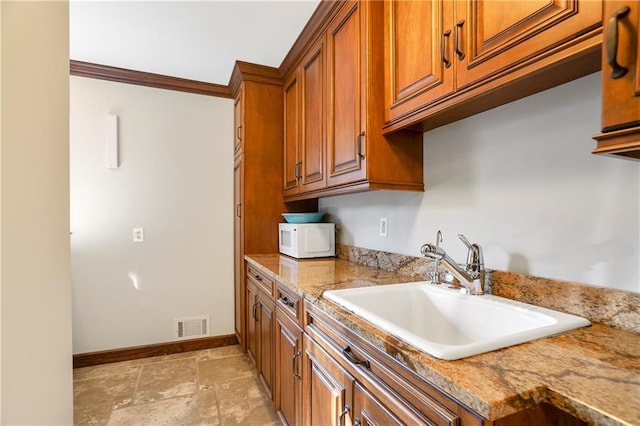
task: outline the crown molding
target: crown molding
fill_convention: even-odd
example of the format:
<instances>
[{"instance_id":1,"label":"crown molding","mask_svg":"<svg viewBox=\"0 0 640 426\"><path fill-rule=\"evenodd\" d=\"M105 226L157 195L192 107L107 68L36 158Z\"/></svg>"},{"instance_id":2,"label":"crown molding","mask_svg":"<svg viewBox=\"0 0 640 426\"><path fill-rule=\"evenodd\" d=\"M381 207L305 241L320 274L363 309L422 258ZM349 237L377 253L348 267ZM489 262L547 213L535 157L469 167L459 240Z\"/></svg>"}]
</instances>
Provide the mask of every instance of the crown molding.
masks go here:
<instances>
[{"instance_id":1,"label":"crown molding","mask_svg":"<svg viewBox=\"0 0 640 426\"><path fill-rule=\"evenodd\" d=\"M110 66L74 60L70 60L70 74L76 76L99 79L129 84L139 85L143 86L191 93L226 98L231 98L231 92L228 86L186 79Z\"/></svg>"}]
</instances>

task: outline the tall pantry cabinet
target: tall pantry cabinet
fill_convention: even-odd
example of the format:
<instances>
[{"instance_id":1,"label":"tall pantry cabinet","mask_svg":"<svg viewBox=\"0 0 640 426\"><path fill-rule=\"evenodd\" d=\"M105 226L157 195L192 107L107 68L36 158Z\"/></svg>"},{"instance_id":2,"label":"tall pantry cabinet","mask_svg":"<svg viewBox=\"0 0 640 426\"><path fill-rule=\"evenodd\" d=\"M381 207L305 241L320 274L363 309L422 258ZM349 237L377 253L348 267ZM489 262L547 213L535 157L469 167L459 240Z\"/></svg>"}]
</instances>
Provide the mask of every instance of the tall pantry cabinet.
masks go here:
<instances>
[{"instance_id":1,"label":"tall pantry cabinet","mask_svg":"<svg viewBox=\"0 0 640 426\"><path fill-rule=\"evenodd\" d=\"M242 347L246 350L246 322L247 296L244 254L274 253L278 251L278 223L282 222L281 212L317 211L317 199L298 203L284 203L282 187L283 165L283 114L282 83L279 71L274 68L237 61L229 83L234 100L234 281L235 332Z\"/></svg>"}]
</instances>

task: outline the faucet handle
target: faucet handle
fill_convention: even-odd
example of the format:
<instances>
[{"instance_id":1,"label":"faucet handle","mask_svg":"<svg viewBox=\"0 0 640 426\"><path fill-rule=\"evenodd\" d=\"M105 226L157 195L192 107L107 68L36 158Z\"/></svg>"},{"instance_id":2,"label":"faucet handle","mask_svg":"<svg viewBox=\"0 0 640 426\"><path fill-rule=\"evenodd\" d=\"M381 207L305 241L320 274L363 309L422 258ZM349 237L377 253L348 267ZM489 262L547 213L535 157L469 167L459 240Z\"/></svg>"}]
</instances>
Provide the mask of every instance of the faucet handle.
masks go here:
<instances>
[{"instance_id":1,"label":"faucet handle","mask_svg":"<svg viewBox=\"0 0 640 426\"><path fill-rule=\"evenodd\" d=\"M458 234L458 237L466 247L470 250L474 249L473 248L473 244L469 242L469 240L462 234Z\"/></svg>"},{"instance_id":2,"label":"faucet handle","mask_svg":"<svg viewBox=\"0 0 640 426\"><path fill-rule=\"evenodd\" d=\"M484 263L482 251L479 245L470 243L463 234L458 234L459 239L467 246L468 250L467 260L467 264L466 269L473 272L479 272L484 269Z\"/></svg>"}]
</instances>

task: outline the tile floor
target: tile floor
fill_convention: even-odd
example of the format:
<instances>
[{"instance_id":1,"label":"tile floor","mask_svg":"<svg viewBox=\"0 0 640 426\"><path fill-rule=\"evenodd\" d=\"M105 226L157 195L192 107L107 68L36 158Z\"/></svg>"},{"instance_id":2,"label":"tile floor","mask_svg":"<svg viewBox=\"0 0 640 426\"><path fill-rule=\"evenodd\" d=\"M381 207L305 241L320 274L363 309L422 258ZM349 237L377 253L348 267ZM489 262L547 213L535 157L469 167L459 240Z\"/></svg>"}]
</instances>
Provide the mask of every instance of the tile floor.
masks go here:
<instances>
[{"instance_id":1,"label":"tile floor","mask_svg":"<svg viewBox=\"0 0 640 426\"><path fill-rule=\"evenodd\" d=\"M74 369L74 425L138 426L175 425L185 426L199 425L279 425L278 421L247 356L236 345L219 348Z\"/></svg>"}]
</instances>

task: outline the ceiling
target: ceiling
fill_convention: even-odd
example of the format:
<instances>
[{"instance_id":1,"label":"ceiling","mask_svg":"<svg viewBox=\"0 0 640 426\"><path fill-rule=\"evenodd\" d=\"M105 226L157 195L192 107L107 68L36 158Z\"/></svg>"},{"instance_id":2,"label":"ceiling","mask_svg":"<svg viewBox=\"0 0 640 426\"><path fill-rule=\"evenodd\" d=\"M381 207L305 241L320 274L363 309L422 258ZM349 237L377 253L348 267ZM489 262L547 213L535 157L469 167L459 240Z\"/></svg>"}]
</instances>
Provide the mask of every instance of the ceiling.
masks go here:
<instances>
[{"instance_id":1,"label":"ceiling","mask_svg":"<svg viewBox=\"0 0 640 426\"><path fill-rule=\"evenodd\" d=\"M70 59L206 82L227 85L235 60L240 60L275 67L279 66L319 3L318 0L273 1L269 0L252 1L101 1L71 0L70 5Z\"/></svg>"}]
</instances>

